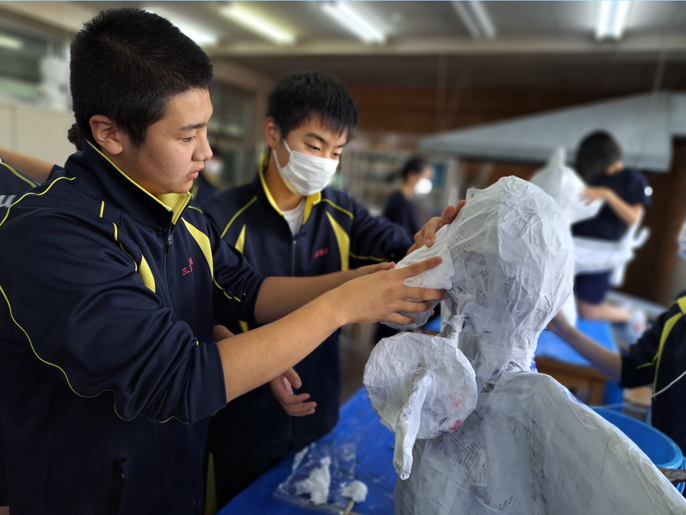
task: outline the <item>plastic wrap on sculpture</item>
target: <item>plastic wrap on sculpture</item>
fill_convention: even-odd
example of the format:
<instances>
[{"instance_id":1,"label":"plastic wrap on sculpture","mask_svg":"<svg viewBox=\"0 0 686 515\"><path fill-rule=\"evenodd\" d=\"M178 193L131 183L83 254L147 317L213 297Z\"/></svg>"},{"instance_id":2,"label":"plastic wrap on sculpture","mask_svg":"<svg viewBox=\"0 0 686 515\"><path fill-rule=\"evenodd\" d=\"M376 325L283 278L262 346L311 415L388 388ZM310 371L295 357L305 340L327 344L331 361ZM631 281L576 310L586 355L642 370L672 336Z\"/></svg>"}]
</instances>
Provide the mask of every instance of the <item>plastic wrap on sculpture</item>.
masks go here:
<instances>
[{"instance_id":1,"label":"plastic wrap on sculpture","mask_svg":"<svg viewBox=\"0 0 686 515\"><path fill-rule=\"evenodd\" d=\"M561 147L554 151L545 167L539 171L529 181L538 186L556 201L570 225L596 216L603 204L602 200L597 200L587 205L580 197L586 185L574 170L565 165L565 152Z\"/></svg>"},{"instance_id":2,"label":"plastic wrap on sculpture","mask_svg":"<svg viewBox=\"0 0 686 515\"><path fill-rule=\"evenodd\" d=\"M412 466L412 450L416 439L429 439L458 429L476 406L477 390L474 371L466 357L457 349L458 338L462 325L460 317L453 317L450 334L446 337L407 333L384 339L375 347L365 369L363 380L373 407L384 425L396 434L393 464L400 478L407 479Z\"/></svg>"},{"instance_id":3,"label":"plastic wrap on sculpture","mask_svg":"<svg viewBox=\"0 0 686 515\"><path fill-rule=\"evenodd\" d=\"M686 513L686 502L631 440L578 401L550 376L528 372L538 335L567 298L572 288L573 260L571 237L557 205L537 187L509 177L476 194L444 235L454 268L448 295L454 322L443 337L450 338L452 326L465 322L457 346L472 363L478 389L477 406L456 431L429 439L417 439L413 449L411 474L407 480L398 479L394 495L396 515L502 514L515 515L554 515ZM407 377L400 373L396 379L384 377L386 388L395 388L408 398ZM417 345L412 337L421 337L424 344L437 344L431 337L406 333L392 337L396 344ZM456 381L438 368L433 372L431 389L437 392L440 381ZM365 385L375 382L365 373ZM371 359L384 353L376 350Z\"/></svg>"}]
</instances>

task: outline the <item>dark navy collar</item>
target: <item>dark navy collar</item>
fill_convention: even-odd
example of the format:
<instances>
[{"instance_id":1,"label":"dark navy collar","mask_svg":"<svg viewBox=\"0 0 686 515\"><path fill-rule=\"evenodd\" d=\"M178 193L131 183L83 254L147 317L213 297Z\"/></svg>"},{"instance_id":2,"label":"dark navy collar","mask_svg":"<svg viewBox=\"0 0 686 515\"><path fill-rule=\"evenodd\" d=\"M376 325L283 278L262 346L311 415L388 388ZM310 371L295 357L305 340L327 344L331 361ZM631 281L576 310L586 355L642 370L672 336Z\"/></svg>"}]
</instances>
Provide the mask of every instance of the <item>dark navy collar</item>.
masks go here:
<instances>
[{"instance_id":1,"label":"dark navy collar","mask_svg":"<svg viewBox=\"0 0 686 515\"><path fill-rule=\"evenodd\" d=\"M65 164L66 174L77 178L79 183L83 185L90 193L105 203L113 205L139 221L155 225L162 228L168 228L172 224L176 224L191 198L190 193L182 194L169 194L158 197L154 196L136 183L121 170L102 152L93 144L84 139L83 144L83 151L72 155Z\"/></svg>"}]
</instances>

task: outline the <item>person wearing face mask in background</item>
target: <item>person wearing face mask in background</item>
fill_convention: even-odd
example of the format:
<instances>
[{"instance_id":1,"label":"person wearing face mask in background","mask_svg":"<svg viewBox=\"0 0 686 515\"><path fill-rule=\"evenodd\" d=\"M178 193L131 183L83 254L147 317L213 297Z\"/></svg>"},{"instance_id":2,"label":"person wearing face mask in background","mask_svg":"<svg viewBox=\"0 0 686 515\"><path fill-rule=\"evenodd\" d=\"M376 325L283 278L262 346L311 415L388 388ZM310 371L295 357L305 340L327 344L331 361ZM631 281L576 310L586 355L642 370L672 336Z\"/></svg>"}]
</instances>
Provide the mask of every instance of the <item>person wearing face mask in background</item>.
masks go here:
<instances>
[{"instance_id":1,"label":"person wearing face mask in background","mask_svg":"<svg viewBox=\"0 0 686 515\"><path fill-rule=\"evenodd\" d=\"M252 184L228 190L205 205L203 210L226 242L238 249L258 272L291 276L317 276L383 261L397 261L404 257L413 243L412 236L382 217L375 218L346 194L327 187L338 166L342 151L353 135L358 123L357 106L341 83L325 74L309 72L289 76L280 82L270 97L264 131L268 150ZM235 400L212 419L208 449L213 456L218 506L222 506L293 449L300 450L329 432L337 424L340 392L340 363L337 331L294 368L302 380L301 394L296 396L284 381L258 388ZM257 325L241 323L228 328L237 334L252 329Z\"/></svg>"},{"instance_id":2,"label":"person wearing face mask in background","mask_svg":"<svg viewBox=\"0 0 686 515\"><path fill-rule=\"evenodd\" d=\"M217 195L217 190L215 189L219 182L225 165L225 161L222 152L215 147L211 147L213 157L206 161L203 168L198 176L194 181L191 191L192 199L189 205L199 208Z\"/></svg>"},{"instance_id":3,"label":"person wearing face mask in background","mask_svg":"<svg viewBox=\"0 0 686 515\"><path fill-rule=\"evenodd\" d=\"M398 190L389 197L383 216L390 221L401 226L411 238L421 229L422 225L419 220L416 207L412 202L415 194L428 194L432 188L433 167L429 161L420 156L414 156L406 161L399 174L402 181Z\"/></svg>"}]
</instances>

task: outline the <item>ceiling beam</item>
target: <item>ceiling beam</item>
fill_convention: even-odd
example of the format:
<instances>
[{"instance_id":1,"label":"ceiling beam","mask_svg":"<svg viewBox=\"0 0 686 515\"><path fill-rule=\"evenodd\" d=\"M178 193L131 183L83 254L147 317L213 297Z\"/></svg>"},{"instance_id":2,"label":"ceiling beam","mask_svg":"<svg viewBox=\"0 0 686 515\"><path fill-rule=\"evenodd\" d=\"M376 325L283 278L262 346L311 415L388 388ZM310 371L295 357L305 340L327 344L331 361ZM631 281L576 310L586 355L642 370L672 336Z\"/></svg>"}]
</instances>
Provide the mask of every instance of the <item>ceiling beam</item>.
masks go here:
<instances>
[{"instance_id":1,"label":"ceiling beam","mask_svg":"<svg viewBox=\"0 0 686 515\"><path fill-rule=\"evenodd\" d=\"M39 22L59 29L65 31L74 36L82 27L84 23L88 21L96 15L98 12L76 2L54 1L0 1L0 10L15 14L30 20Z\"/></svg>"},{"instance_id":2,"label":"ceiling beam","mask_svg":"<svg viewBox=\"0 0 686 515\"><path fill-rule=\"evenodd\" d=\"M479 41L455 38L445 39L406 39L393 41L381 46L368 46L355 41L345 40L326 40L308 41L287 48L259 42L253 43L242 42L220 45L205 49L211 56L224 57L324 56L363 55L369 56L400 55L474 55L478 56L499 55L540 55L593 54L598 55L667 52L682 53L686 51L686 35L659 35L657 36L636 37L620 42L597 42L590 39L532 38L500 39L493 41Z\"/></svg>"}]
</instances>

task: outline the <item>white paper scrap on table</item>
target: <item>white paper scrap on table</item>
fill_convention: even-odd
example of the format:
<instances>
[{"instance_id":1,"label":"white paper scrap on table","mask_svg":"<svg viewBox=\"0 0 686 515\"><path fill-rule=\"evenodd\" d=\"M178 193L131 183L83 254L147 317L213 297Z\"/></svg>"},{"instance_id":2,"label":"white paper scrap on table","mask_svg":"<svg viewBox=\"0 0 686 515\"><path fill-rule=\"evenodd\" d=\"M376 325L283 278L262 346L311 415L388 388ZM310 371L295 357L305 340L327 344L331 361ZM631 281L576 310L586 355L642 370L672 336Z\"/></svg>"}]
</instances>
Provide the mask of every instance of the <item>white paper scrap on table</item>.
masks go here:
<instances>
[{"instance_id":1,"label":"white paper scrap on table","mask_svg":"<svg viewBox=\"0 0 686 515\"><path fill-rule=\"evenodd\" d=\"M321 466L313 469L308 478L295 484L297 495L308 494L313 504L318 505L325 504L328 498L331 479L329 467L331 462L330 457L325 457L321 462Z\"/></svg>"},{"instance_id":2,"label":"white paper scrap on table","mask_svg":"<svg viewBox=\"0 0 686 515\"><path fill-rule=\"evenodd\" d=\"M368 488L366 484L358 480L355 480L348 484L344 489L342 495L345 497L349 498L357 504L362 503L366 500L366 497L368 492Z\"/></svg>"}]
</instances>

